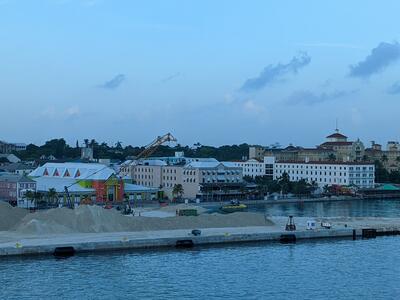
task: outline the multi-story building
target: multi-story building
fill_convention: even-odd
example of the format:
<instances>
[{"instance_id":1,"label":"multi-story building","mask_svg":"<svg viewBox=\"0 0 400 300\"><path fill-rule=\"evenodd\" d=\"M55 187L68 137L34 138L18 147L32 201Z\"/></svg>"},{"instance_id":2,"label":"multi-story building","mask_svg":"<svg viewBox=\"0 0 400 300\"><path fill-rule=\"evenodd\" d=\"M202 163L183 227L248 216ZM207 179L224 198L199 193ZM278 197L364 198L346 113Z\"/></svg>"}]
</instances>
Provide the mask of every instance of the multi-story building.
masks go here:
<instances>
[{"instance_id":1,"label":"multi-story building","mask_svg":"<svg viewBox=\"0 0 400 300\"><path fill-rule=\"evenodd\" d=\"M319 161L315 162L309 161L305 162L283 161L274 163L274 172L273 179L279 179L284 173L288 174L291 181L298 181L303 179L309 183L315 183L322 187L326 185L340 185L344 186L353 185L362 188L370 188L374 187L375 179L375 167L373 163L343 162L334 162L330 161L324 162Z\"/></svg>"},{"instance_id":2,"label":"multi-story building","mask_svg":"<svg viewBox=\"0 0 400 300\"><path fill-rule=\"evenodd\" d=\"M230 194L239 194L239 190L243 183L243 177L242 168L238 167L231 163L225 162L192 162L184 166L182 180L183 181L182 185L185 191L185 195L191 198L195 197L210 200L214 199L213 194L217 193ZM210 191L212 194L210 199L209 197Z\"/></svg>"},{"instance_id":3,"label":"multi-story building","mask_svg":"<svg viewBox=\"0 0 400 300\"><path fill-rule=\"evenodd\" d=\"M336 132L326 137L326 141L314 148L306 148L290 145L287 147L282 149L274 148L252 147L249 148L249 157L260 160L260 161L266 156L271 156L275 157L277 161L295 161L300 162L308 160L313 161L362 161L364 157L365 151L364 144L359 140L349 142L347 137L336 130Z\"/></svg>"},{"instance_id":4,"label":"multi-story building","mask_svg":"<svg viewBox=\"0 0 400 300\"><path fill-rule=\"evenodd\" d=\"M235 161L231 163L236 166L242 168L242 170L243 176L247 176L253 178L253 179L258 176L265 176L266 174L266 169L264 161L260 161L256 159L250 159L246 161Z\"/></svg>"},{"instance_id":5,"label":"multi-story building","mask_svg":"<svg viewBox=\"0 0 400 300\"><path fill-rule=\"evenodd\" d=\"M219 187L221 190L223 186L233 186L242 183L243 179L242 168L236 166L231 162L223 163L219 162L213 159L206 161L192 161L184 165L180 164L173 165L169 164L162 160L149 159L151 160L140 160L130 164L131 168L131 178L137 183L149 187L156 187L162 189L166 196L170 197L174 197L173 192L175 185L181 184L184 190L184 197L192 199L197 198L201 198L203 187L211 188L212 187Z\"/></svg>"},{"instance_id":6,"label":"multi-story building","mask_svg":"<svg viewBox=\"0 0 400 300\"><path fill-rule=\"evenodd\" d=\"M21 151L26 150L26 144L22 143L9 143L0 140L0 153L5 154L9 154L13 152L14 151Z\"/></svg>"},{"instance_id":7,"label":"multi-story building","mask_svg":"<svg viewBox=\"0 0 400 300\"><path fill-rule=\"evenodd\" d=\"M16 174L6 173L0 173L0 200L7 201L12 204L21 206L19 202L24 201L25 192L29 190L32 191L36 191L36 182L25 176Z\"/></svg>"},{"instance_id":8,"label":"multi-story building","mask_svg":"<svg viewBox=\"0 0 400 300\"><path fill-rule=\"evenodd\" d=\"M383 166L385 168L389 171L395 171L400 169L400 147L399 142L394 141L390 141L387 143L386 150L382 149L382 146L372 141L372 144L370 148L365 149L365 154L364 160L373 161L379 161Z\"/></svg>"}]
</instances>

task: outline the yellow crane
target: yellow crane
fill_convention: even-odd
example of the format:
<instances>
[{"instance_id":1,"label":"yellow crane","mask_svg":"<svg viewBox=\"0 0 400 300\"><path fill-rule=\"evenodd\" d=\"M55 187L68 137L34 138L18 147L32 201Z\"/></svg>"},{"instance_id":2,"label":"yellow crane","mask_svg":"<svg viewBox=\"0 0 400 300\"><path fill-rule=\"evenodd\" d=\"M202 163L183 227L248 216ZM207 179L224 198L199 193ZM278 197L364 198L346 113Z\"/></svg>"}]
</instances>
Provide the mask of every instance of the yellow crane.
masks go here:
<instances>
[{"instance_id":1,"label":"yellow crane","mask_svg":"<svg viewBox=\"0 0 400 300\"><path fill-rule=\"evenodd\" d=\"M144 159L150 156L156 151L158 147L167 142L177 142L177 139L170 133L168 133L162 136L159 136L154 140L152 142L145 146L145 149L136 156L136 160L143 159Z\"/></svg>"}]
</instances>

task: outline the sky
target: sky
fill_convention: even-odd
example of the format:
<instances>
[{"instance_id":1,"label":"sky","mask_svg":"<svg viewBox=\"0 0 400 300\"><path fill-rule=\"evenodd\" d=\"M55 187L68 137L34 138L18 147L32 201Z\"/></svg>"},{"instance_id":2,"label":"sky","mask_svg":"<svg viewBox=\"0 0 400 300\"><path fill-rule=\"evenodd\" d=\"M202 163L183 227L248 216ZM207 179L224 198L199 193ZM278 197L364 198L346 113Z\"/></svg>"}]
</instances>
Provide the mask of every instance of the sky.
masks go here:
<instances>
[{"instance_id":1,"label":"sky","mask_svg":"<svg viewBox=\"0 0 400 300\"><path fill-rule=\"evenodd\" d=\"M86 138L113 143L121 141L123 145L143 145L170 131L183 145L201 144L216 145L245 143L267 145L275 143L314 146L323 142L326 136L334 131L337 121L340 131L353 140L359 138L367 145L373 140L384 144L389 140L400 140L399 124L400 100L400 1L337 0L333 1L238 0L232 1L182 1L82 0L0 0L0 140L41 144L52 138L64 138L72 145Z\"/></svg>"}]
</instances>

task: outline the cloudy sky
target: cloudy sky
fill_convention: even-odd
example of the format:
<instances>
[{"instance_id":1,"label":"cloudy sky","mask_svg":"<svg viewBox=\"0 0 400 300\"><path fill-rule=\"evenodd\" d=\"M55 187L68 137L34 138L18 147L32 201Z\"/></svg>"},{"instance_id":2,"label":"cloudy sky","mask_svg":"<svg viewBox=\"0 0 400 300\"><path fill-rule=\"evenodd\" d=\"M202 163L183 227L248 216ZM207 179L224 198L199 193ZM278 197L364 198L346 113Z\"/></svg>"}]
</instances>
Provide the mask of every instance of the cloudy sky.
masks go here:
<instances>
[{"instance_id":1,"label":"cloudy sky","mask_svg":"<svg viewBox=\"0 0 400 300\"><path fill-rule=\"evenodd\" d=\"M51 138L65 137L70 143L87 138L110 142L139 145L148 143L157 135L171 131L182 144L202 143L216 145L246 142L267 145L277 142L308 146L316 145L334 130L336 118L342 131L353 139L360 137L367 144L372 140L384 143L388 140L400 140L400 34L400 1L319 1L229 1L204 1L56 0L0 0L0 139L15 142L30 142L41 143Z\"/></svg>"}]
</instances>

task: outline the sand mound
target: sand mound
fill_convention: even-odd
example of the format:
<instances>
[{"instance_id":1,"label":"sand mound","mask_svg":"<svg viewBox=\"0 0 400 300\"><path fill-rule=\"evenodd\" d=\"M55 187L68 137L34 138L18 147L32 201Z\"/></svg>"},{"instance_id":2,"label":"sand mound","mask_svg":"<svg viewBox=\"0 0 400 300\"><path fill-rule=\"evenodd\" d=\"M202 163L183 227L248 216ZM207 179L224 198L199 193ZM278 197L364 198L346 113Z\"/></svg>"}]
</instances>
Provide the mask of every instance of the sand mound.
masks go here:
<instances>
[{"instance_id":1,"label":"sand mound","mask_svg":"<svg viewBox=\"0 0 400 300\"><path fill-rule=\"evenodd\" d=\"M20 223L15 226L15 230L22 233L33 234L61 233L78 232L105 232L124 231L129 221L124 218L120 213L114 210L106 210L98 206L92 206L84 205L73 210L66 208L57 208L30 214L23 218Z\"/></svg>"},{"instance_id":2,"label":"sand mound","mask_svg":"<svg viewBox=\"0 0 400 300\"><path fill-rule=\"evenodd\" d=\"M169 217L161 218L151 217L125 216L115 210L107 210L97 206L89 206L85 205L73 210L62 208L57 208L26 215L13 229L19 233L40 235L44 234L69 233L93 233L106 232L139 231L168 230L173 229L213 228L228 227L257 226L271 226L275 224L272 221L266 220L262 214L255 213L241 212L226 215L216 214L204 214L199 216L181 217Z\"/></svg>"},{"instance_id":3,"label":"sand mound","mask_svg":"<svg viewBox=\"0 0 400 300\"><path fill-rule=\"evenodd\" d=\"M12 207L9 203L2 201L0 201L0 231L6 231L10 229L14 226L19 222L20 222L23 217L28 214L28 211L24 209L20 208Z\"/></svg>"}]
</instances>

